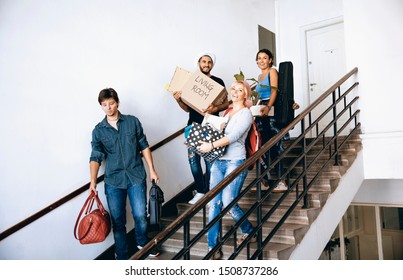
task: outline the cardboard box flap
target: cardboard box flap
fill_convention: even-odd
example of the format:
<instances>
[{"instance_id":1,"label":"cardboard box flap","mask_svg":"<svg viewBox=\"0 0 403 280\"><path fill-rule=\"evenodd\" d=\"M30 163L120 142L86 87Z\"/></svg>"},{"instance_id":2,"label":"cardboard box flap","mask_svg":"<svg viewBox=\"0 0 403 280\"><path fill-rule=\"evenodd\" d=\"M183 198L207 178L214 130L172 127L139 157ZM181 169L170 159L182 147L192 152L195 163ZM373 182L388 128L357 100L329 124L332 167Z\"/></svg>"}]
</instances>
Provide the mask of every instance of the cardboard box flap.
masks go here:
<instances>
[{"instance_id":1,"label":"cardboard box flap","mask_svg":"<svg viewBox=\"0 0 403 280\"><path fill-rule=\"evenodd\" d=\"M169 85L168 91L172 93L172 94L176 91L181 91L183 87L188 80L192 75L192 73L180 67L176 67L174 74Z\"/></svg>"}]
</instances>

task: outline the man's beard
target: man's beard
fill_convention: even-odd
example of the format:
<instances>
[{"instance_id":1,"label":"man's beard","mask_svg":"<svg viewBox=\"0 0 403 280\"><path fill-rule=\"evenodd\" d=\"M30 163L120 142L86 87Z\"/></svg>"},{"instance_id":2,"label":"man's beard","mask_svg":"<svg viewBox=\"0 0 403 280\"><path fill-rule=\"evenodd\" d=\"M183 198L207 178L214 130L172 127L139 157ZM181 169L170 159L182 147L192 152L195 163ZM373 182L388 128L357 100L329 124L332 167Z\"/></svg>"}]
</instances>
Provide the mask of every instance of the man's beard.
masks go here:
<instances>
[{"instance_id":1,"label":"man's beard","mask_svg":"<svg viewBox=\"0 0 403 280\"><path fill-rule=\"evenodd\" d=\"M201 68L200 67L200 71L204 74L206 75L210 74L211 70L210 68L207 72Z\"/></svg>"}]
</instances>

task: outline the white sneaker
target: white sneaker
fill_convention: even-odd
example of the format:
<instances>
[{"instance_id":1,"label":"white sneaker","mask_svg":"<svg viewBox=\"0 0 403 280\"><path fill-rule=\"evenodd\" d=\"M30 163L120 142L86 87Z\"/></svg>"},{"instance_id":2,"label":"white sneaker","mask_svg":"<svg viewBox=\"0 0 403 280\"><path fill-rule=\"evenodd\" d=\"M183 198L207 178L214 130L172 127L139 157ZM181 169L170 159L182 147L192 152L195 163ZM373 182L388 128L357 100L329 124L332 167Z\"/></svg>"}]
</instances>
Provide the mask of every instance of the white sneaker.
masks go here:
<instances>
[{"instance_id":1,"label":"white sneaker","mask_svg":"<svg viewBox=\"0 0 403 280\"><path fill-rule=\"evenodd\" d=\"M187 203L194 205L192 204L194 204L198 202L204 195L205 194L200 193L196 193L197 194L193 197L194 198Z\"/></svg>"},{"instance_id":2,"label":"white sneaker","mask_svg":"<svg viewBox=\"0 0 403 280\"><path fill-rule=\"evenodd\" d=\"M288 188L287 184L283 181L282 181L278 183L276 187L276 188L273 189L273 192L284 192L288 190Z\"/></svg>"},{"instance_id":3,"label":"white sneaker","mask_svg":"<svg viewBox=\"0 0 403 280\"><path fill-rule=\"evenodd\" d=\"M157 249L152 249L149 254L149 256L153 257L157 257L161 254L160 253ZM137 245L137 247L140 251L143 247L143 246Z\"/></svg>"}]
</instances>

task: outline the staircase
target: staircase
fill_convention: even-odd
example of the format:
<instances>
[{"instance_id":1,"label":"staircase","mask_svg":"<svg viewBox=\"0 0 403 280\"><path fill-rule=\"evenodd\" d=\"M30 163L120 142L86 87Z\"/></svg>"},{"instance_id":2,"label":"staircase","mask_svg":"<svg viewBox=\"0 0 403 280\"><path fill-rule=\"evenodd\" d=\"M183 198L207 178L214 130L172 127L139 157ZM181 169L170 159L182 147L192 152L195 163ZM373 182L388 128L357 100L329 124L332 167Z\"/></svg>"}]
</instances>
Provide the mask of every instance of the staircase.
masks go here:
<instances>
[{"instance_id":1,"label":"staircase","mask_svg":"<svg viewBox=\"0 0 403 280\"><path fill-rule=\"evenodd\" d=\"M336 166L331 162L326 166L319 177L315 178L318 171L322 168L329 157L325 152L319 153L322 148L321 143L315 145L307 154L306 161L307 166L314 161L307 174L307 181L314 181L308 192L308 206L304 209L302 200L272 237L263 252L263 259L275 259L284 260L288 259L295 247L304 237L310 226L319 214L327 199L336 189L340 179L354 161L361 146L361 141L357 133L350 137L339 151L338 158L340 165ZM262 228L262 235L267 236L280 220L295 200L298 191L295 187L289 194L277 193L271 193L263 203L262 211L264 215L284 196L280 206L276 209ZM160 259L169 259L183 248L183 230L179 230L162 244ZM202 259L207 253L207 240L205 235L191 248L190 259ZM190 223L190 240L203 229L203 211L199 211ZM256 200L256 189L251 189L239 202L240 207L244 209L250 208ZM285 170L301 153L301 146L295 146L283 160ZM230 238L222 247L225 259L232 255L234 240ZM235 223L228 214L222 219L223 236ZM302 167L296 165L290 172L289 182L293 181L302 171ZM186 203L178 203L178 217L192 206ZM256 178L254 170L250 170L243 186L247 186ZM163 229L176 219L176 217L163 217L162 222ZM237 259L247 259L249 254L246 246L237 257ZM249 218L252 224L256 224L256 213L252 213ZM257 247L257 243L250 243L250 251ZM262 196L268 191L262 186ZM286 148L290 141L285 143Z\"/></svg>"},{"instance_id":2,"label":"staircase","mask_svg":"<svg viewBox=\"0 0 403 280\"><path fill-rule=\"evenodd\" d=\"M337 216L328 221L329 211L332 212L336 206L340 215L346 210L332 203L345 191L345 180L339 180L344 176L354 181L350 173L346 173L349 167L355 167L354 161L361 146L359 135L361 124L359 120L358 96L354 96L354 89L360 84L355 80L358 69L354 68L333 85L296 117L293 121L274 136L240 166L233 171L194 205L183 203L177 203L178 214L174 217L164 217L162 231L153 236L152 240L132 256L133 260L147 258L149 252L158 247L162 252L160 259L208 259L218 250L222 249L225 259L293 259L299 253L307 254L309 249L306 244L316 247L311 257L315 258L325 246L341 217ZM208 221L208 203L244 170L253 163L259 162L259 158L294 128L300 129L295 138L285 143L285 150L277 158L272 160L267 170L260 170L260 163L258 170L250 170L240 195L211 222ZM257 239L257 243L250 243L252 235L238 246L236 239L240 237L239 227L246 217L254 226L252 234ZM206 236L209 229L221 219L222 227L217 245L208 253ZM272 177L268 189L261 186L264 174L268 172L273 176L276 165L281 161L285 171L277 177ZM226 213L235 202L243 208L245 214L237 224ZM283 193L273 193L276 184L285 179L289 188ZM319 236L314 235L317 224L325 221L326 233ZM343 207L347 208L351 197L357 189L350 187L351 192L349 197L343 200ZM355 185L358 189L359 182ZM337 189L340 182L340 190Z\"/></svg>"}]
</instances>

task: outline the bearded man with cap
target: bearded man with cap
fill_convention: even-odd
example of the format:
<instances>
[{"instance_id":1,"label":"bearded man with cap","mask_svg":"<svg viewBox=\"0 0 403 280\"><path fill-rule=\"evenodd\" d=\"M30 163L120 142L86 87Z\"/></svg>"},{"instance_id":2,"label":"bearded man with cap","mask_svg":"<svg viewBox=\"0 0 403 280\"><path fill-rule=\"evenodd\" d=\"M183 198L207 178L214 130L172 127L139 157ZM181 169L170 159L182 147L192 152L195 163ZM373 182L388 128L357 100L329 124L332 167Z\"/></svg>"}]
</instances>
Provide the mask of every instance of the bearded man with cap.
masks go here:
<instances>
[{"instance_id":1,"label":"bearded man with cap","mask_svg":"<svg viewBox=\"0 0 403 280\"><path fill-rule=\"evenodd\" d=\"M202 198L205 193L209 190L210 174L211 163L204 159L206 170L204 176L201 164L201 156L196 153L192 149L188 149L188 159L192 174L195 181L195 187L196 193L192 200L189 201L190 204L194 204ZM211 70L215 64L216 58L214 54L210 53L202 53L197 58L197 65L202 73L221 85L225 88L223 80L211 74ZM190 125L194 122L201 124L203 120L204 116L185 104L181 99L181 91L176 91L173 95L181 108L185 111L189 113L188 125ZM211 104L211 105L203 111L210 114L218 115L220 111L227 109L229 104L227 95L222 104L215 106Z\"/></svg>"}]
</instances>

